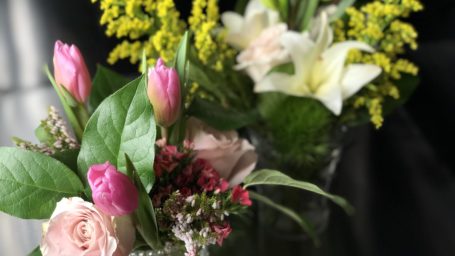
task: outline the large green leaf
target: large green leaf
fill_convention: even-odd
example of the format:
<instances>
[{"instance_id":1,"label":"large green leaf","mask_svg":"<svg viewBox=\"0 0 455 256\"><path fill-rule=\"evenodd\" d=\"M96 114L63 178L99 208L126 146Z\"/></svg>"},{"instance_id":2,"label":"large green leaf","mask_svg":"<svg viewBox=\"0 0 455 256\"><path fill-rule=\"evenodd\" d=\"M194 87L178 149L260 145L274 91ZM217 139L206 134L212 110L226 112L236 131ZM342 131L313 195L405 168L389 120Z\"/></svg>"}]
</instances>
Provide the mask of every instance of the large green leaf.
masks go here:
<instances>
[{"instance_id":1,"label":"large green leaf","mask_svg":"<svg viewBox=\"0 0 455 256\"><path fill-rule=\"evenodd\" d=\"M56 206L56 204L61 198L75 196L79 195L83 193L83 186L76 174L63 164L56 160L48 156L42 154L15 148L5 148L0 148L0 210L6 213L20 218L31 219L42 219L49 218Z\"/></svg>"},{"instance_id":2,"label":"large green leaf","mask_svg":"<svg viewBox=\"0 0 455 256\"><path fill-rule=\"evenodd\" d=\"M84 133L80 153L78 157L78 169L80 176L86 178L86 174L90 166L108 161L124 172L126 171L126 167L124 154L127 153L135 164L138 172L145 187L150 191L154 181L153 167L156 132L156 127L152 108L146 94L145 76L141 76L107 98L98 108L93 114L88 123Z\"/></svg>"},{"instance_id":3,"label":"large green leaf","mask_svg":"<svg viewBox=\"0 0 455 256\"><path fill-rule=\"evenodd\" d=\"M98 65L96 74L94 76L92 88L89 100L89 107L92 113L96 109L103 100L121 88L129 82L129 79L101 65Z\"/></svg>"},{"instance_id":4,"label":"large green leaf","mask_svg":"<svg viewBox=\"0 0 455 256\"><path fill-rule=\"evenodd\" d=\"M277 210L284 214L296 222L313 240L315 244L315 245L319 245L320 242L311 224L302 216L301 216L293 210L285 206L281 205L262 195L249 190L249 194L252 199L259 201L263 203L268 206Z\"/></svg>"},{"instance_id":5,"label":"large green leaf","mask_svg":"<svg viewBox=\"0 0 455 256\"><path fill-rule=\"evenodd\" d=\"M219 130L234 130L245 126L254 122L259 118L259 114L255 111L247 112L241 112L230 109L226 109L222 107L214 102L209 101L198 98L193 100L188 111L189 115L196 117L200 119L212 127Z\"/></svg>"},{"instance_id":6,"label":"large green leaf","mask_svg":"<svg viewBox=\"0 0 455 256\"><path fill-rule=\"evenodd\" d=\"M162 249L162 244L160 238L155 212L150 198L144 187L141 183L140 178L138 177L136 169L134 165L127 154L125 154L127 173L130 178L133 182L138 190L139 196L139 206L132 215L137 229L149 247L156 249Z\"/></svg>"},{"instance_id":7,"label":"large green leaf","mask_svg":"<svg viewBox=\"0 0 455 256\"><path fill-rule=\"evenodd\" d=\"M318 194L322 196L326 197L344 209L349 214L353 213L354 209L344 198L328 193L324 191L316 185L308 182L295 180L288 176L278 171L274 170L269 170L265 169L263 170L256 171L247 176L244 180L244 187L246 188L251 186L264 185L275 185L282 186L291 187L304 190Z\"/></svg>"}]
</instances>

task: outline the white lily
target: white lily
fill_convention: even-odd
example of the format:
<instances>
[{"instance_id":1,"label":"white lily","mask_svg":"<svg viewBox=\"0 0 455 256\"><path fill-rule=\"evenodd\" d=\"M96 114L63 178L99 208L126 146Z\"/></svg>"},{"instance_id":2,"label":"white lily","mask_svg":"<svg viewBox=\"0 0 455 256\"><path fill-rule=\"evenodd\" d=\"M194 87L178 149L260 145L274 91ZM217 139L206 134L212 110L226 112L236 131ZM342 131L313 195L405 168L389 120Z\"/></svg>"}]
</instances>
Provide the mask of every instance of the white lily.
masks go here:
<instances>
[{"instance_id":1,"label":"white lily","mask_svg":"<svg viewBox=\"0 0 455 256\"><path fill-rule=\"evenodd\" d=\"M233 46L241 50L247 48L253 40L257 38L265 29L278 23L279 23L279 12L267 8L258 0L251 0L247 5L244 16L242 16L234 12L227 12L223 13L221 19L228 31L226 41Z\"/></svg>"},{"instance_id":2,"label":"white lily","mask_svg":"<svg viewBox=\"0 0 455 256\"><path fill-rule=\"evenodd\" d=\"M328 109L336 115L341 113L343 101L356 93L365 85L377 77L381 72L381 68L375 65L363 64L357 64L345 65L346 58L348 53L351 49L357 49L370 52L375 50L365 43L354 41L349 41L332 44L333 35L328 23L326 14L322 14L320 33L316 42L312 41L308 32L302 34L294 32L287 32L283 34L280 40L283 47L291 54L291 58L295 69L295 74L291 75L275 72L268 75L261 81L255 84L255 92L259 93L264 92L276 91L295 96L310 97L320 100Z\"/></svg>"}]
</instances>

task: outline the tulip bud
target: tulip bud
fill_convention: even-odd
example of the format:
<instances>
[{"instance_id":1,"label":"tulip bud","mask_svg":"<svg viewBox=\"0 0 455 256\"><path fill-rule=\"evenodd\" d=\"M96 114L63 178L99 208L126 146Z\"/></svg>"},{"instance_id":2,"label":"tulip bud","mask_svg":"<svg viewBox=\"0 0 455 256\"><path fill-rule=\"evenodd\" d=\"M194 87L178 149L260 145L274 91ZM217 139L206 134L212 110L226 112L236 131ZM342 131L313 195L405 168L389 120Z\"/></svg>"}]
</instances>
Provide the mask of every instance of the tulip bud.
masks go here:
<instances>
[{"instance_id":1,"label":"tulip bud","mask_svg":"<svg viewBox=\"0 0 455 256\"><path fill-rule=\"evenodd\" d=\"M163 60L159 58L155 67L148 72L148 88L147 92L150 101L153 106L155 115L156 122L163 127L168 127L174 123L179 116L181 104L181 98L180 83L177 71L173 68L169 68L165 66Z\"/></svg>"},{"instance_id":2,"label":"tulip bud","mask_svg":"<svg viewBox=\"0 0 455 256\"><path fill-rule=\"evenodd\" d=\"M89 184L91 188L93 201L98 209L111 216L119 216L132 213L138 206L138 192L136 188L126 175L120 172L112 165L108 161L104 164L92 165L89 169L87 176Z\"/></svg>"},{"instance_id":3,"label":"tulip bud","mask_svg":"<svg viewBox=\"0 0 455 256\"><path fill-rule=\"evenodd\" d=\"M53 59L54 67L54 76L57 84L65 87L68 92L74 97L74 99L80 103L85 103L90 93L92 85L90 75L89 73L83 57L76 45L70 46L59 41L56 41L54 49L54 55Z\"/></svg>"}]
</instances>

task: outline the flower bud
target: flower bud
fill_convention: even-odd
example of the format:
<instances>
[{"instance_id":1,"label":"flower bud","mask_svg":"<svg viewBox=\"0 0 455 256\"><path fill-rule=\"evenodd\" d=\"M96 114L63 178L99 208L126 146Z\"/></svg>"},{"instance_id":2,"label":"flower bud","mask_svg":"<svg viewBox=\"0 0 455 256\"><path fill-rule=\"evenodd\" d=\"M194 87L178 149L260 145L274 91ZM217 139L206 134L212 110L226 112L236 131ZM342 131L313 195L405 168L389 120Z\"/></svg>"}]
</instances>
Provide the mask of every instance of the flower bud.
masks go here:
<instances>
[{"instance_id":1,"label":"flower bud","mask_svg":"<svg viewBox=\"0 0 455 256\"><path fill-rule=\"evenodd\" d=\"M73 96L75 100L81 103L85 103L90 93L92 85L91 79L86 65L84 59L77 46L64 44L60 41L56 41L54 49L54 55L53 59L54 67L54 76L57 84L65 87L68 92Z\"/></svg>"},{"instance_id":2,"label":"flower bud","mask_svg":"<svg viewBox=\"0 0 455 256\"><path fill-rule=\"evenodd\" d=\"M181 95L179 78L176 69L165 67L163 60L159 58L155 67L148 72L148 89L147 91L149 99L154 109L156 123L163 127L168 127L174 123L179 116L181 104Z\"/></svg>"},{"instance_id":3,"label":"flower bud","mask_svg":"<svg viewBox=\"0 0 455 256\"><path fill-rule=\"evenodd\" d=\"M138 206L138 192L136 188L126 175L120 172L112 165L108 161L104 164L92 165L89 169L87 176L92 192L92 197L96 207L103 211L106 214L113 216L119 216L132 213Z\"/></svg>"}]
</instances>

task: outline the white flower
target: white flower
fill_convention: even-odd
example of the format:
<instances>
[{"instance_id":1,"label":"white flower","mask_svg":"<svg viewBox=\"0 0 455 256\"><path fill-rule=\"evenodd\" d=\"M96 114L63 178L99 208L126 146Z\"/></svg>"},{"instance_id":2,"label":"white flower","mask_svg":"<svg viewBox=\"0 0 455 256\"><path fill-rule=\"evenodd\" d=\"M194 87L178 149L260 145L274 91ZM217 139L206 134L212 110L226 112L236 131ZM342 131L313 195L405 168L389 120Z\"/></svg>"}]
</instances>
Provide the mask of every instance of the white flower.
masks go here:
<instances>
[{"instance_id":1,"label":"white flower","mask_svg":"<svg viewBox=\"0 0 455 256\"><path fill-rule=\"evenodd\" d=\"M346 58L348 53L351 49L357 49L370 52L375 51L371 47L364 43L355 41L349 41L332 44L332 32L327 21L327 16L323 13L321 21L321 26L317 41L313 42L310 38L309 33L300 34L295 32L287 32L281 36L281 42L284 48L291 54L291 58L294 65L295 71L295 75L290 75L282 73L271 73L255 85L255 92L259 93L263 92L276 91L295 96L310 97L320 100L326 107L336 115L341 113L343 100L347 99L357 92L365 85L374 79L381 73L381 68L375 65L357 64L345 65Z\"/></svg>"},{"instance_id":2,"label":"white flower","mask_svg":"<svg viewBox=\"0 0 455 256\"><path fill-rule=\"evenodd\" d=\"M287 30L287 25L281 22L280 24L274 25L262 31L262 33L254 40L250 44L250 45L237 56L238 65L235 66L236 70L245 69L250 77L256 82L262 80L267 73L275 66L288 62L290 59L289 54L283 47L280 42L280 38Z\"/></svg>"},{"instance_id":3,"label":"white flower","mask_svg":"<svg viewBox=\"0 0 455 256\"><path fill-rule=\"evenodd\" d=\"M223 13L221 19L228 31L226 41L233 46L239 49L244 49L249 46L249 44L261 34L263 30L279 22L279 15L276 11L269 9L262 5L259 0L251 0L246 7L245 15L242 16L234 12L227 12Z\"/></svg>"}]
</instances>

